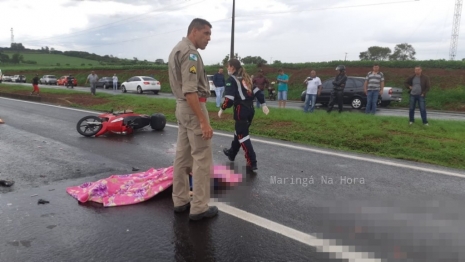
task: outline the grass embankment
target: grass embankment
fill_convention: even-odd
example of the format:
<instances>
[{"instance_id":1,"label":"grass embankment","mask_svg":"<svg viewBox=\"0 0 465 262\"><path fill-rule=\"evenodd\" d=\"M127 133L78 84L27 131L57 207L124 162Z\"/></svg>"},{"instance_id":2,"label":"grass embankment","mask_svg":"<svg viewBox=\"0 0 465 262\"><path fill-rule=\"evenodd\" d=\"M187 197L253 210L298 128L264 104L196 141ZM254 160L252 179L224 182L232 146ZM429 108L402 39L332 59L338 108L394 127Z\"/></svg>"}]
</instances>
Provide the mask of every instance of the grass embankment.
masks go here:
<instances>
[{"instance_id":1,"label":"grass embankment","mask_svg":"<svg viewBox=\"0 0 465 262\"><path fill-rule=\"evenodd\" d=\"M51 54L28 52L19 52L23 57L23 61L34 61L38 63L34 65L27 64L25 63L21 63L17 65L11 65L7 67L11 67L20 69L22 67L26 68L54 66L62 66L66 68L67 66L72 67L95 66L100 65L98 61L87 59L62 55L60 54ZM7 55L11 58L16 52L10 51L4 51L3 53Z\"/></svg>"},{"instance_id":2,"label":"grass embankment","mask_svg":"<svg viewBox=\"0 0 465 262\"><path fill-rule=\"evenodd\" d=\"M100 76L98 77L111 76L116 73L121 83L134 75L153 75L157 80L161 81L161 92L170 92L167 67L166 65L149 66L139 65L132 66L107 66L83 67L75 66L68 67L64 66L53 68L43 68L37 65L36 69L28 69L20 67L8 69L7 67L2 67L3 73L7 75L25 74L29 83L37 72L40 76L50 74L60 77L64 75L72 74L78 79L78 85L84 84L86 78L92 69ZM424 71L431 79L432 88L427 97L427 108L436 110L465 111L465 87L462 82L465 78L465 70L461 69L451 69L425 68ZM323 66L318 64L314 65L310 64L298 65L288 64L283 66L285 73L289 75L290 79L288 97L289 100L300 100L301 93L305 88L303 81L308 75L313 66ZM386 81L386 86L404 88L402 103L391 103L391 107L407 107L409 97L404 86L405 79L413 74L413 68L400 68L382 67L381 70L385 75ZM334 68L328 68L316 68L318 75L323 81L335 76L335 72ZM348 74L352 76L364 77L372 67L350 67ZM278 66L264 66L263 68L269 81L274 81L278 74L277 70ZM251 75L256 74L258 69L256 65L248 65L244 66ZM207 74L214 74L217 70L219 66L207 66L206 69Z\"/></svg>"},{"instance_id":3,"label":"grass embankment","mask_svg":"<svg viewBox=\"0 0 465 262\"><path fill-rule=\"evenodd\" d=\"M409 127L407 116L401 117L369 116L357 113L329 114L323 111L318 111L312 114L305 114L299 110L270 108L270 113L267 117L258 109L251 130L252 136L260 136L315 146L407 160L465 169L465 148L465 126L463 122L430 120L430 127L423 126L419 120L413 125ZM97 94L95 98L85 93L68 90L41 89L42 96L62 94L68 98L74 96L88 96L86 103L98 98L105 99L106 103L86 106L79 104L73 104L74 107L105 111L112 109L116 110L131 109L139 113L151 114L155 112L160 112L166 115L168 121L175 122L175 101L171 99L154 98L133 96ZM232 110L227 110L220 120L217 115L217 109L213 103L208 103L212 127L216 130L233 131L234 125L232 118ZM1 85L0 92L30 91L30 88L16 86L12 87Z\"/></svg>"}]
</instances>

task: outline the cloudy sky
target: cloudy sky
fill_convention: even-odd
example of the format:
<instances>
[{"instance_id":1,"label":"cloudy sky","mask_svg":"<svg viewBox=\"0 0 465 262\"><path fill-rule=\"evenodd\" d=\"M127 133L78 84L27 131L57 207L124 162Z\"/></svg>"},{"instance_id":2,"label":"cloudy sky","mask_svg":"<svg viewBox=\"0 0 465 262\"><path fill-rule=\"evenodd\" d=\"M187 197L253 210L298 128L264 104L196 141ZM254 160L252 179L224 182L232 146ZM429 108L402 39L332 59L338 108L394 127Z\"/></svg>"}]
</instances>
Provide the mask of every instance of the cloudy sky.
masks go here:
<instances>
[{"instance_id":1,"label":"cloudy sky","mask_svg":"<svg viewBox=\"0 0 465 262\"><path fill-rule=\"evenodd\" d=\"M417 52L416 58L420 60L431 59L449 59L449 51L455 0L236 0L235 51L241 56L260 56L269 62L276 60L284 62L307 62L344 60L347 52L347 60L359 60L359 53L374 45L389 47L392 51L396 44L406 42L413 45ZM153 61L159 58L166 60L172 48L186 33L188 25L193 18L200 17L208 20L213 24L211 41L205 50L200 51L206 65L218 63L230 52L232 0L45 0L0 0L1 21L0 26L0 46L9 46L11 41L10 28L14 28L14 39L28 48L52 47L58 50L77 50L104 55L112 55L122 58L136 58ZM465 31L460 30L456 60L465 58Z\"/></svg>"}]
</instances>

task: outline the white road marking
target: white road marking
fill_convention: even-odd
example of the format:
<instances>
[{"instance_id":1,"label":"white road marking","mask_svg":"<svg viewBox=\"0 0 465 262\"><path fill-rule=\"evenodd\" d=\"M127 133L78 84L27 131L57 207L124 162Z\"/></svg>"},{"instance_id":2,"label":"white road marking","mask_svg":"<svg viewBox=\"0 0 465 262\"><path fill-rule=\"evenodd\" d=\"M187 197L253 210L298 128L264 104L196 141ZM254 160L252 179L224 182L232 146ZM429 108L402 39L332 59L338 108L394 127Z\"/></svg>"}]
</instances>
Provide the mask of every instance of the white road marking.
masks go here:
<instances>
[{"instance_id":1,"label":"white road marking","mask_svg":"<svg viewBox=\"0 0 465 262\"><path fill-rule=\"evenodd\" d=\"M261 227L312 247L316 248L318 252L329 253L333 255L331 258L344 259L348 261L365 262L380 262L385 260L380 259L376 259L373 253L351 251L356 247L335 245L336 240L322 239L314 236L277 223L272 221L220 202L211 201L211 205L215 205L223 212L250 223Z\"/></svg>"},{"instance_id":2,"label":"white road marking","mask_svg":"<svg viewBox=\"0 0 465 262\"><path fill-rule=\"evenodd\" d=\"M372 159L368 157L363 157L351 155L343 153L339 153L318 149L313 149L308 147L293 145L265 140L257 138L253 138L253 142L255 142L294 149L304 151L333 156L367 162L390 166L403 168L443 175L462 178L465 178L465 173L454 172L436 169L431 168L421 167L393 162L386 159ZM20 100L13 99L0 97L2 99L17 101L38 105L53 107L81 112L96 114L100 114L103 112L92 111L52 105L35 102ZM226 137L233 138L233 135L219 132L214 132L215 135ZM178 128L177 125L166 124L166 126L174 128Z\"/></svg>"}]
</instances>

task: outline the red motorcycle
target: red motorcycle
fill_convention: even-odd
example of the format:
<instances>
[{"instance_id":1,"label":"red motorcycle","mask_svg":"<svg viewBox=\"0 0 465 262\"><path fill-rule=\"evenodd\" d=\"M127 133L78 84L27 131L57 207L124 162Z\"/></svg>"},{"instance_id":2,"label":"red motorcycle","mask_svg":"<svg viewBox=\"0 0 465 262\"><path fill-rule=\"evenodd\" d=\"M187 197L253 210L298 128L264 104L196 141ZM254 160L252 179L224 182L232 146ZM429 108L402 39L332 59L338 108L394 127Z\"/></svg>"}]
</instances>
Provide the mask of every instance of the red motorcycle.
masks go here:
<instances>
[{"instance_id":1,"label":"red motorcycle","mask_svg":"<svg viewBox=\"0 0 465 262\"><path fill-rule=\"evenodd\" d=\"M162 113L157 113L150 116L142 114L137 114L130 110L112 112L102 114L98 116L86 116L79 120L76 127L78 132L82 135L88 137L94 136L97 137L110 133L126 135L131 134L136 130L141 129L149 125L150 125L152 129L158 131L163 130L166 124L166 118Z\"/></svg>"}]
</instances>

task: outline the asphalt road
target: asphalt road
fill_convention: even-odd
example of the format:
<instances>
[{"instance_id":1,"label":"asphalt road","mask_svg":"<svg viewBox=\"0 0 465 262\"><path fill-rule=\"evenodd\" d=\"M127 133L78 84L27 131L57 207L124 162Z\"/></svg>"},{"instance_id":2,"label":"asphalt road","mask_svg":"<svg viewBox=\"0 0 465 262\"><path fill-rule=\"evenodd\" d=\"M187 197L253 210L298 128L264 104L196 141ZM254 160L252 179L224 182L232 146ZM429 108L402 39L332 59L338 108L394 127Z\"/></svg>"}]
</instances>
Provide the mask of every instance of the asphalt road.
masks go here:
<instances>
[{"instance_id":1,"label":"asphalt road","mask_svg":"<svg viewBox=\"0 0 465 262\"><path fill-rule=\"evenodd\" d=\"M431 110L427 109L428 119L450 120L457 121L465 121L465 113L451 112L446 112ZM397 109L382 107L377 107L377 115L392 116L404 117L408 120L408 110L404 109ZM301 110L303 110L303 102L293 101L288 101L286 104L286 108ZM151 92L145 93L143 95L154 98L169 98L174 99L174 96L170 93L160 93L157 95L155 95ZM105 89L98 88L97 92L116 95L122 95L122 91L116 91ZM355 113L364 113L364 109L360 110L352 109L350 105L345 105L344 110ZM45 88L64 89L65 87L61 86L45 85L40 85L40 88ZM89 87L78 86L73 89L84 92L90 92ZM266 102L269 107L276 108L278 107L278 101L266 101ZM420 112L417 107L415 114L415 119L421 120ZM30 83L7 83L9 84L26 85L30 86ZM317 104L317 110L326 110L326 107L320 107L321 105ZM210 97L207 101L215 102L216 97ZM134 93L127 93L123 95L135 95L140 96L140 94ZM337 110L337 104L336 107Z\"/></svg>"},{"instance_id":2,"label":"asphalt road","mask_svg":"<svg viewBox=\"0 0 465 262\"><path fill-rule=\"evenodd\" d=\"M254 175L244 173L244 181L237 187L213 194L221 212L215 219L189 223L187 214L177 215L173 213L169 189L146 202L129 206L105 208L97 204L80 204L65 192L66 188L117 174L130 174L133 166L143 170L172 166L177 130L175 125L170 124L161 132L142 130L132 136L114 136L95 138L84 138L76 132L75 125L80 118L93 113L29 102L0 98L0 117L6 122L0 126L0 179L13 179L17 183L11 188L0 188L0 261L263 261L465 261L465 206L464 202L465 172L428 165L308 147L266 139L252 138L258 157L258 173ZM232 134L216 133L213 139L215 164L227 164L222 148L230 144ZM236 172L244 172L245 161L242 151L236 159ZM51 202L45 205L37 205L39 197Z\"/></svg>"}]
</instances>

